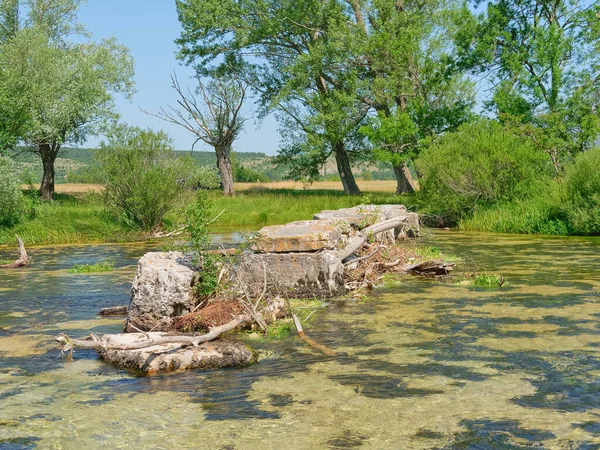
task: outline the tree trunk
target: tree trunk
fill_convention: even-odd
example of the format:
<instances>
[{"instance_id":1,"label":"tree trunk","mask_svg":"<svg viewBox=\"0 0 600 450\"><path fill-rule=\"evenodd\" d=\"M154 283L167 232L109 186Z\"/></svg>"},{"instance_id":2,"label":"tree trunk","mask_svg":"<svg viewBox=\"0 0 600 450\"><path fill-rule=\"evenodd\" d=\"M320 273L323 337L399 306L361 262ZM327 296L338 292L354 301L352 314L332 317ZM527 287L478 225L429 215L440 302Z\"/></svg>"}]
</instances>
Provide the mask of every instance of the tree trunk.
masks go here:
<instances>
[{"instance_id":1,"label":"tree trunk","mask_svg":"<svg viewBox=\"0 0 600 450\"><path fill-rule=\"evenodd\" d=\"M334 146L334 152L338 170L343 185L344 191L347 195L362 195L353 175L348 154L345 148L343 141L339 141Z\"/></svg>"},{"instance_id":2,"label":"tree trunk","mask_svg":"<svg viewBox=\"0 0 600 450\"><path fill-rule=\"evenodd\" d=\"M55 190L55 162L60 146L59 144L39 144L39 152L42 159L43 169L43 175L40 191L41 199L48 200L52 200Z\"/></svg>"},{"instance_id":3,"label":"tree trunk","mask_svg":"<svg viewBox=\"0 0 600 450\"><path fill-rule=\"evenodd\" d=\"M235 196L234 185L234 180L232 170L232 165L230 157L231 145L225 145L224 147L215 147L217 158L217 165L221 180L221 186L223 190L223 195L228 196Z\"/></svg>"},{"instance_id":4,"label":"tree trunk","mask_svg":"<svg viewBox=\"0 0 600 450\"><path fill-rule=\"evenodd\" d=\"M394 171L397 182L397 187L396 194L410 194L416 192L418 189L417 183L414 179L406 162L404 162L398 165L394 165Z\"/></svg>"}]
</instances>

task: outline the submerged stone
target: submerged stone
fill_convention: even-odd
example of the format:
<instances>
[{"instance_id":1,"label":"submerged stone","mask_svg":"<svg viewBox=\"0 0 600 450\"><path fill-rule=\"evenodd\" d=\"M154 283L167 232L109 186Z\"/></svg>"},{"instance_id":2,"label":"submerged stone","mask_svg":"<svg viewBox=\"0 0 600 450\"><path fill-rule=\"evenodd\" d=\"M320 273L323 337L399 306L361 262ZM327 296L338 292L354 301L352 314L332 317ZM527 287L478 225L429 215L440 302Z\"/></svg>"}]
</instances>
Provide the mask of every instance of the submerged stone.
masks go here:
<instances>
[{"instance_id":1,"label":"submerged stone","mask_svg":"<svg viewBox=\"0 0 600 450\"><path fill-rule=\"evenodd\" d=\"M304 252L316 251L325 249L331 250L339 247L345 241L345 236L351 229L348 221L344 219L334 219L330 220L310 220L292 222L287 224L264 227L257 234L256 241L251 249L256 252L271 253Z\"/></svg>"},{"instance_id":2,"label":"submerged stone","mask_svg":"<svg viewBox=\"0 0 600 450\"><path fill-rule=\"evenodd\" d=\"M191 255L180 252L152 252L146 254L139 260L137 272L132 285L126 328L130 332L141 330L146 331L163 331L169 329L174 318L191 311L195 307L192 291L192 285L197 272L194 267Z\"/></svg>"},{"instance_id":3,"label":"submerged stone","mask_svg":"<svg viewBox=\"0 0 600 450\"><path fill-rule=\"evenodd\" d=\"M332 250L314 253L254 253L246 252L241 257L236 272L235 282L241 284L241 288L252 293L262 293L266 279L266 291L271 294L297 298L331 297L345 294L343 275L344 269L341 261Z\"/></svg>"}]
</instances>

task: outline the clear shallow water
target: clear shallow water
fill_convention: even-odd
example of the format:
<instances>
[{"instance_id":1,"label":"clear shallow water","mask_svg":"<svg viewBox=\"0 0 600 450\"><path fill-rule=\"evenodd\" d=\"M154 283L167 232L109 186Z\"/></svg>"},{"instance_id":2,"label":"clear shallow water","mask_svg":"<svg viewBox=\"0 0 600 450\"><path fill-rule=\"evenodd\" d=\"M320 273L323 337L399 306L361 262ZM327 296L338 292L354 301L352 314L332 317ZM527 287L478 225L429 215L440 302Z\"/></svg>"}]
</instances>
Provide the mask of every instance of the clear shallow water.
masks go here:
<instances>
[{"instance_id":1,"label":"clear shallow water","mask_svg":"<svg viewBox=\"0 0 600 450\"><path fill-rule=\"evenodd\" d=\"M106 245L30 249L36 263L26 270L0 272L0 449L8 448L274 448L570 448L585 449L600 448L600 240L592 238L541 238L447 232L425 237L425 243L465 257L465 265L504 275L508 283L502 290L489 290L404 278L396 285L375 290L370 300L339 302L314 314L306 330L312 338L336 351L336 356L327 356L297 340L273 341L251 340L252 345L264 351L261 362L247 369L189 373L155 378L134 378L97 360L95 352L77 351L73 364L65 365L51 338L61 330L76 336L91 330L101 333L119 331L123 324L117 319L97 318L99 308L126 303L137 258L150 248L146 245ZM69 274L65 271L76 263L91 263L108 259L116 261L116 272L92 275ZM12 259L10 252L0 251L0 259Z\"/></svg>"}]
</instances>

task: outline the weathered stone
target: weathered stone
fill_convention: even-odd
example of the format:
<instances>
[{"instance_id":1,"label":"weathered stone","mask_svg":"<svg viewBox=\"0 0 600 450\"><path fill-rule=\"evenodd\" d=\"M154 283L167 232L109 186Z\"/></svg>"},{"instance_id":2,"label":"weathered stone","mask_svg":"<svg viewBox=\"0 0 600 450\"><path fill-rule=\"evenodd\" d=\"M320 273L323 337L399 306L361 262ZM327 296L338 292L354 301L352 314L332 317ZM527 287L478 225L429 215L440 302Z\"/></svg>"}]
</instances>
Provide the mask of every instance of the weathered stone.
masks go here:
<instances>
[{"instance_id":1,"label":"weathered stone","mask_svg":"<svg viewBox=\"0 0 600 450\"><path fill-rule=\"evenodd\" d=\"M152 252L146 254L139 260L137 272L132 285L126 331L133 332L137 328L144 331L163 331L169 329L174 318L191 311L195 305L192 293L192 284L197 273L192 262L192 256L178 252Z\"/></svg>"},{"instance_id":2,"label":"weathered stone","mask_svg":"<svg viewBox=\"0 0 600 450\"><path fill-rule=\"evenodd\" d=\"M418 236L419 232L419 222L417 213L408 212L404 205L360 205L350 208L345 208L337 210L326 210L314 215L313 219L318 220L334 220L345 219L355 228L360 230L376 223L399 217L406 217L406 225L380 234L377 238L378 242L389 243L393 243L397 237L414 236Z\"/></svg>"},{"instance_id":3,"label":"weathered stone","mask_svg":"<svg viewBox=\"0 0 600 450\"><path fill-rule=\"evenodd\" d=\"M229 367L243 367L255 363L258 355L253 350L243 343L223 340L218 340L194 346L179 348L177 344L165 344L134 350L120 350L107 348L99 351L102 359L118 367L129 370L142 375L155 375L160 373L177 372L192 369L200 369L205 370ZM131 333L123 335L114 335L120 343L133 343L137 341L147 339L146 335L139 333ZM147 334L152 338L160 337L165 334L152 332Z\"/></svg>"},{"instance_id":4,"label":"weathered stone","mask_svg":"<svg viewBox=\"0 0 600 450\"><path fill-rule=\"evenodd\" d=\"M257 234L256 240L251 249L256 252L274 253L303 252L316 251L326 249L330 250L339 247L344 241L345 233L347 234L351 228L348 220L336 218L331 220L312 220L292 222L284 225L279 225L264 227Z\"/></svg>"},{"instance_id":5,"label":"weathered stone","mask_svg":"<svg viewBox=\"0 0 600 450\"><path fill-rule=\"evenodd\" d=\"M233 282L252 295L257 295L263 290L265 277L266 279L268 293L290 297L330 297L343 295L345 291L343 277L343 266L340 260L332 250L314 253L261 253L255 254L247 252L242 255Z\"/></svg>"}]
</instances>

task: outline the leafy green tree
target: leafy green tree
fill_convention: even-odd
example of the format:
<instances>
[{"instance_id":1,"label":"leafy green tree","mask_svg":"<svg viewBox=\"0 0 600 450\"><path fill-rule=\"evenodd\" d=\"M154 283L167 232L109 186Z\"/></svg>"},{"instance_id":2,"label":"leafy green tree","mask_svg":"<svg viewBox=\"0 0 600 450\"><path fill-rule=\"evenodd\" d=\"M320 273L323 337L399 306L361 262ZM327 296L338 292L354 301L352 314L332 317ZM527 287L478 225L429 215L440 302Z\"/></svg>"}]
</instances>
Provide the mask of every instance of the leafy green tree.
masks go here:
<instances>
[{"instance_id":1,"label":"leafy green tree","mask_svg":"<svg viewBox=\"0 0 600 450\"><path fill-rule=\"evenodd\" d=\"M129 97L133 92L133 62L127 48L110 39L97 43L84 39L83 43L69 42L65 39L75 33L85 34L83 28L75 22L79 0L30 0L25 2L28 7L29 14L14 34L2 44L0 55L0 109L20 118L18 130L1 127L0 134L8 144L15 140L15 135L26 144L27 150L40 156L43 166L43 177L40 191L43 199L52 199L54 191L54 165L62 145L67 142L82 143L89 135L102 132L106 125L117 118L113 102L114 93L121 93Z\"/></svg>"},{"instance_id":2,"label":"leafy green tree","mask_svg":"<svg viewBox=\"0 0 600 450\"><path fill-rule=\"evenodd\" d=\"M575 154L590 148L594 143L600 131L600 119L598 115L600 76L600 2L588 0L528 0L495 0L487 3L485 12L475 21L465 22L462 33L463 62L471 65L475 71L488 73L495 87L489 106L519 134L529 137L534 144L548 153L557 171L561 172L565 160L571 160Z\"/></svg>"},{"instance_id":3,"label":"leafy green tree","mask_svg":"<svg viewBox=\"0 0 600 450\"><path fill-rule=\"evenodd\" d=\"M351 41L354 47L349 53L349 66L364 67L364 76L371 82L362 99L375 112L368 125L362 129L373 145L376 159L392 162L396 176L398 193L413 192L416 186L407 165L418 155L424 139L453 129L470 118L474 99L473 84L464 78L465 70L456 64L456 49L454 39L458 29L456 23L471 15L459 1L405 0L384 2L372 0L356 0L351 3L355 38Z\"/></svg>"},{"instance_id":4,"label":"leafy green tree","mask_svg":"<svg viewBox=\"0 0 600 450\"><path fill-rule=\"evenodd\" d=\"M349 194L361 194L352 172L349 152L358 150L347 145L364 119L367 109L357 98L356 93L363 88L357 70L345 70L346 50L352 37L348 35L346 3L336 1L306 0L286 0L277 2L222 0L178 0L177 7L184 32L178 42L181 47L180 57L194 65L203 73L233 72L242 77L259 93L263 114L278 110L285 117L284 128L293 123L291 146L301 152L288 153L293 163L297 158L319 162L331 155L335 157L345 192ZM296 138L300 134L300 148Z\"/></svg>"}]
</instances>

